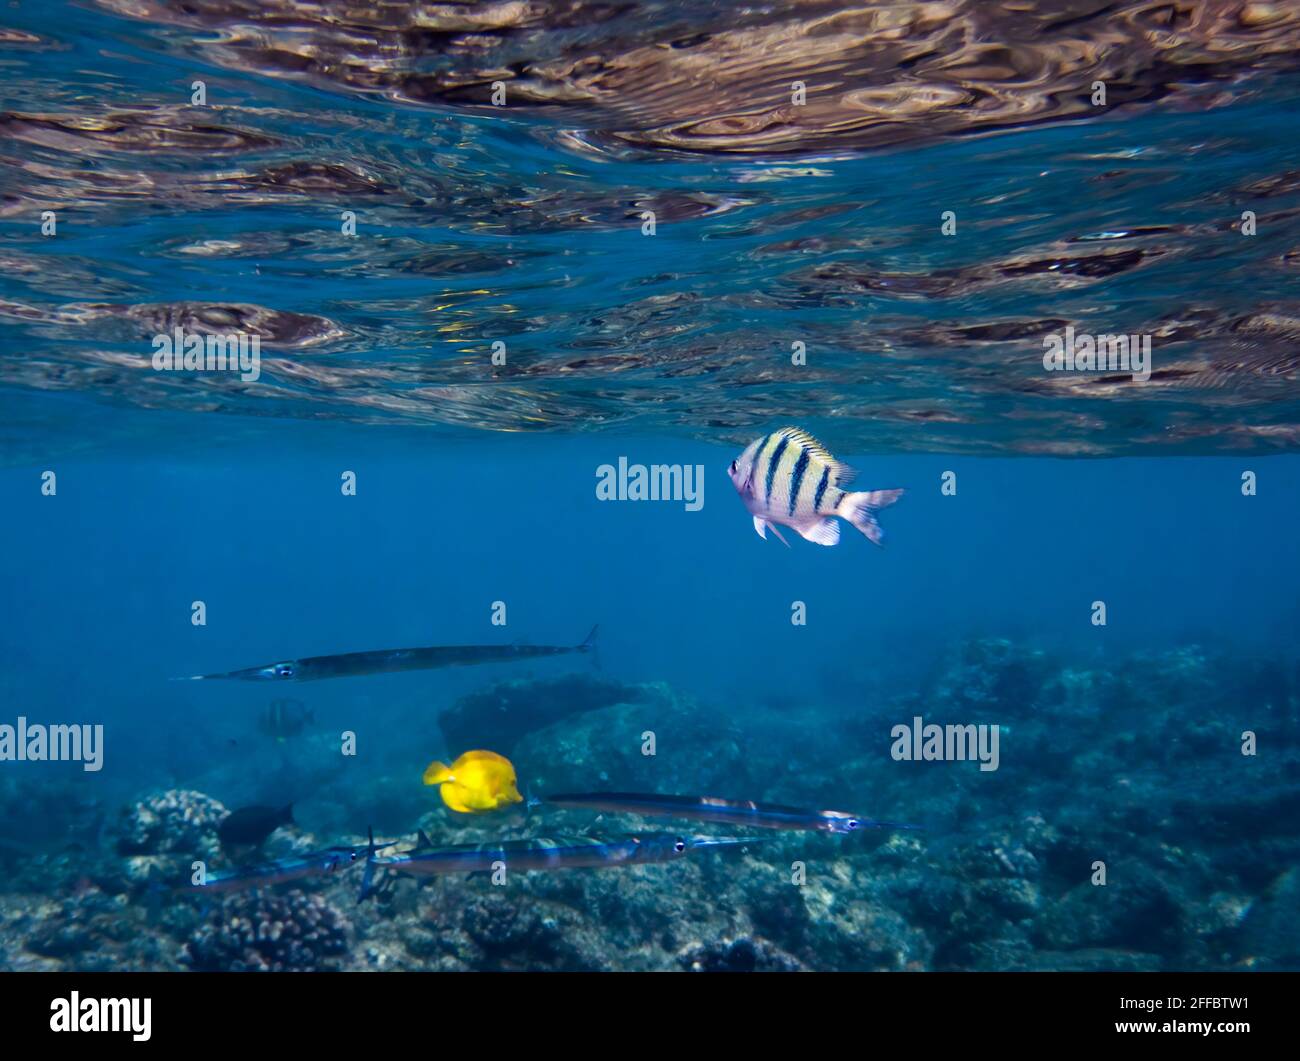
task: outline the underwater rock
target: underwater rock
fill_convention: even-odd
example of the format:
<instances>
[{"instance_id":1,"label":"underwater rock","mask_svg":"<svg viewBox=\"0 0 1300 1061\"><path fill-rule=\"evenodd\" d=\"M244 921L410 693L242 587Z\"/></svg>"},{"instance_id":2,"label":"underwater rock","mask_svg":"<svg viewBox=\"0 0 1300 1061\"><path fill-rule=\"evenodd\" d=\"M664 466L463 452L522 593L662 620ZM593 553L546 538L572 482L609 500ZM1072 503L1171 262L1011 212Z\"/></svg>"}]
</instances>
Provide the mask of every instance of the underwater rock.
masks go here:
<instances>
[{"instance_id":1,"label":"underwater rock","mask_svg":"<svg viewBox=\"0 0 1300 1061\"><path fill-rule=\"evenodd\" d=\"M693 948L679 957L679 963L684 969L706 972L787 972L806 971L806 967L795 957L781 950L762 938L742 938Z\"/></svg>"},{"instance_id":2,"label":"underwater rock","mask_svg":"<svg viewBox=\"0 0 1300 1061\"><path fill-rule=\"evenodd\" d=\"M1123 867L1117 862L1111 867L1109 882L1103 886L1085 882L1077 885L1056 902L1048 905L1044 915L1035 926L1035 933L1048 950L1071 950L1117 946L1168 954L1173 952L1180 934L1182 913L1177 896L1165 879L1144 866Z\"/></svg>"},{"instance_id":3,"label":"underwater rock","mask_svg":"<svg viewBox=\"0 0 1300 1061\"><path fill-rule=\"evenodd\" d=\"M974 971L1154 972L1163 969L1163 963L1159 955L1114 948L1092 948L1074 951L1035 951L1026 942L1019 940L993 940L971 946L966 967Z\"/></svg>"},{"instance_id":4,"label":"underwater rock","mask_svg":"<svg viewBox=\"0 0 1300 1061\"><path fill-rule=\"evenodd\" d=\"M488 896L476 897L463 908L460 922L467 936L482 951L483 959L489 968L568 969L600 969L606 967L605 961L594 957L583 957L574 943L581 933L575 932L576 920L572 915L558 917L530 902L520 902L518 897Z\"/></svg>"},{"instance_id":5,"label":"underwater rock","mask_svg":"<svg viewBox=\"0 0 1300 1061\"><path fill-rule=\"evenodd\" d=\"M6 773L0 777L0 865L12 864L12 872L21 875L30 864L34 855L95 850L101 846L111 815L105 800L85 789L84 783L76 779L45 776L39 779Z\"/></svg>"},{"instance_id":6,"label":"underwater rock","mask_svg":"<svg viewBox=\"0 0 1300 1061\"><path fill-rule=\"evenodd\" d=\"M542 729L520 741L513 758L525 787L534 792L613 790L721 795L756 792L770 782L771 774L759 780L742 750L737 728L718 714L701 710L694 701L680 696L663 683L632 687L632 698ZM648 733L654 733L654 754L644 754Z\"/></svg>"},{"instance_id":7,"label":"underwater rock","mask_svg":"<svg viewBox=\"0 0 1300 1061\"><path fill-rule=\"evenodd\" d=\"M1300 971L1300 867L1293 867L1280 875L1264 895L1251 906L1242 926L1241 946L1244 964L1254 969Z\"/></svg>"},{"instance_id":8,"label":"underwater rock","mask_svg":"<svg viewBox=\"0 0 1300 1061\"><path fill-rule=\"evenodd\" d=\"M990 716L979 720L992 723L1031 715L1044 685L1052 672L1052 665L1045 653L1004 639L985 638L964 641L948 657L934 683L929 698L933 703L942 703L949 713L972 712Z\"/></svg>"},{"instance_id":9,"label":"underwater rock","mask_svg":"<svg viewBox=\"0 0 1300 1061\"><path fill-rule=\"evenodd\" d=\"M600 918L598 910L554 900L544 885L546 874L519 875L503 888L483 883L449 879L430 886L421 904L399 917L400 936L407 952L421 963L416 967L440 969L458 968L491 971L606 971L617 967L612 958L621 933ZM421 931L408 931L416 925Z\"/></svg>"},{"instance_id":10,"label":"underwater rock","mask_svg":"<svg viewBox=\"0 0 1300 1061\"><path fill-rule=\"evenodd\" d=\"M921 929L909 924L899 912L877 903L864 901L857 897L861 892L855 888L844 889L833 886L823 887L824 895L809 897L815 911L808 952L816 958L815 968L828 971L890 971L921 970L930 967L934 947Z\"/></svg>"},{"instance_id":11,"label":"underwater rock","mask_svg":"<svg viewBox=\"0 0 1300 1061\"><path fill-rule=\"evenodd\" d=\"M123 895L109 895L86 881L69 896L53 900L36 895L6 895L0 898L0 930L10 947L0 966L9 969L59 969L99 971L176 968L165 951L176 946L149 921L146 911Z\"/></svg>"},{"instance_id":12,"label":"underwater rock","mask_svg":"<svg viewBox=\"0 0 1300 1061\"><path fill-rule=\"evenodd\" d=\"M1176 649L1118 661L1113 668L1112 695L1106 698L1103 710L1109 712L1143 711L1157 705L1163 708L1178 708L1178 714L1185 718L1213 718L1219 699L1230 690L1217 672L1218 663L1199 646L1187 645Z\"/></svg>"},{"instance_id":13,"label":"underwater rock","mask_svg":"<svg viewBox=\"0 0 1300 1061\"><path fill-rule=\"evenodd\" d=\"M197 971L290 971L332 968L334 959L347 952L352 923L320 894L307 894L297 888L284 894L274 894L268 888L229 896L212 919L196 930L185 945L182 961Z\"/></svg>"},{"instance_id":14,"label":"underwater rock","mask_svg":"<svg viewBox=\"0 0 1300 1061\"><path fill-rule=\"evenodd\" d=\"M750 918L756 931L769 940L779 940L789 950L800 953L808 946L813 927L813 921L801 889L790 884L789 880L771 875L765 875L747 883L745 898L748 905Z\"/></svg>"},{"instance_id":15,"label":"underwater rock","mask_svg":"<svg viewBox=\"0 0 1300 1061\"><path fill-rule=\"evenodd\" d=\"M33 953L52 958L67 958L76 956L95 946L95 940L88 926L83 922L69 919L70 911L66 903L58 917L44 920L26 943L26 948Z\"/></svg>"},{"instance_id":16,"label":"underwater rock","mask_svg":"<svg viewBox=\"0 0 1300 1061\"><path fill-rule=\"evenodd\" d=\"M499 683L487 691L466 695L440 714L438 722L449 749L453 754L476 748L489 748L508 756L521 737L563 719L618 703L636 702L643 696L639 687L579 674L548 680L517 680Z\"/></svg>"},{"instance_id":17,"label":"underwater rock","mask_svg":"<svg viewBox=\"0 0 1300 1061\"><path fill-rule=\"evenodd\" d=\"M1031 882L1020 879L994 879L974 882L972 892L976 902L985 903L1002 916L1011 921L1020 921L1033 917L1040 909L1040 896L1037 886Z\"/></svg>"}]
</instances>

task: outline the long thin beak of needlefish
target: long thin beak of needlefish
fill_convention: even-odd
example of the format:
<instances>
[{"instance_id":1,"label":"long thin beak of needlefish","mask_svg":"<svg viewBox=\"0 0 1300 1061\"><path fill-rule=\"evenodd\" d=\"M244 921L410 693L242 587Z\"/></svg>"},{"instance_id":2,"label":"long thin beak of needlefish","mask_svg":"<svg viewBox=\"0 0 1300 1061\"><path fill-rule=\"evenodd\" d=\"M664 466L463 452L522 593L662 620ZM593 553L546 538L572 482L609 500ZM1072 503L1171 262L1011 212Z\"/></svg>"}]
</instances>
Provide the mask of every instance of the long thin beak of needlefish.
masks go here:
<instances>
[{"instance_id":1,"label":"long thin beak of needlefish","mask_svg":"<svg viewBox=\"0 0 1300 1061\"><path fill-rule=\"evenodd\" d=\"M734 847L769 841L773 839L772 837L725 837L697 836L689 839L688 844L691 849L719 847Z\"/></svg>"},{"instance_id":2,"label":"long thin beak of needlefish","mask_svg":"<svg viewBox=\"0 0 1300 1061\"><path fill-rule=\"evenodd\" d=\"M238 671L175 677L168 680L174 681L225 680L233 679L251 680L269 677L267 672L269 668L249 668Z\"/></svg>"},{"instance_id":3,"label":"long thin beak of needlefish","mask_svg":"<svg viewBox=\"0 0 1300 1061\"><path fill-rule=\"evenodd\" d=\"M887 821L880 821L868 819L861 819L861 828L873 828L891 830L901 830L926 831L926 827L922 825Z\"/></svg>"}]
</instances>

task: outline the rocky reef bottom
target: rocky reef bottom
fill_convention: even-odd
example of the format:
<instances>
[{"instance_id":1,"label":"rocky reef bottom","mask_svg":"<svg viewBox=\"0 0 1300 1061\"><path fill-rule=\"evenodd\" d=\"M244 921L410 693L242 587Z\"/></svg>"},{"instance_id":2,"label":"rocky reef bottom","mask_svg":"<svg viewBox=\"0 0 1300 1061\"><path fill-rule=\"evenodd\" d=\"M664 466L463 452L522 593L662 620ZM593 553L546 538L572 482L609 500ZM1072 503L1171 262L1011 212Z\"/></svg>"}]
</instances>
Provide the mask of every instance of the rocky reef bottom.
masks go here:
<instances>
[{"instance_id":1,"label":"rocky reef bottom","mask_svg":"<svg viewBox=\"0 0 1300 1061\"><path fill-rule=\"evenodd\" d=\"M320 969L788 971L797 970L1179 970L1300 968L1300 669L1295 661L1230 659L1191 647L1087 668L1005 640L960 643L919 689L877 698L869 712L772 704L747 707L744 718L693 701L661 683L573 690L582 680L506 683L488 698L511 706L519 786L533 792L614 790L713 795L836 809L925 826L923 831L870 830L846 836L774 832L741 851L695 852L678 862L616 869L512 874L503 886L477 876L398 881L375 902L356 904L361 868L296 884L211 896L183 892L193 860L219 869L230 864L215 835L227 808L204 792L182 788L145 790L100 828L91 828L82 809L10 783L0 790L4 819L48 812L76 843L42 851L0 842L0 967L11 969L315 970ZM538 835L729 832L720 826L536 810L469 819L448 812L432 798L419 821L379 824L444 844ZM926 756L923 735L932 727L998 726L995 761ZM317 836L290 826L272 835L262 857L363 840L362 836ZM417 784L421 761L410 776L372 778L374 789ZM541 703L562 696L590 707L576 715ZM341 787L312 794L345 807L350 794Z\"/></svg>"}]
</instances>

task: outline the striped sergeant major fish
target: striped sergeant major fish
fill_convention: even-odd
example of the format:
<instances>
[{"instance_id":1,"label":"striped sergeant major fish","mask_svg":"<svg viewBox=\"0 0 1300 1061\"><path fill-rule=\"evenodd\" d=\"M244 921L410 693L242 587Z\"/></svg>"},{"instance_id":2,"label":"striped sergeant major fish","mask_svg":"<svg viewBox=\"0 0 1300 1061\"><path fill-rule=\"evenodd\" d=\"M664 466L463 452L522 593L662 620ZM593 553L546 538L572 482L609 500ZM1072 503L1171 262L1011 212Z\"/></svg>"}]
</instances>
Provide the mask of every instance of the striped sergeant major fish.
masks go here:
<instances>
[{"instance_id":1,"label":"striped sergeant major fish","mask_svg":"<svg viewBox=\"0 0 1300 1061\"><path fill-rule=\"evenodd\" d=\"M494 872L501 865L509 872L539 871L584 868L607 868L675 861L696 850L707 848L729 848L760 842L753 838L687 836L672 834L644 834L611 840L583 837L556 839L540 838L457 845L434 848L421 833L419 846L411 852L387 856L376 856L377 844L370 851L358 903L375 891L372 874L378 869L421 877L466 873Z\"/></svg>"},{"instance_id":2,"label":"striped sergeant major fish","mask_svg":"<svg viewBox=\"0 0 1300 1061\"><path fill-rule=\"evenodd\" d=\"M829 547L839 543L840 528L834 517L844 518L878 546L884 537L874 513L898 500L904 490L898 489L851 492L842 489L856 476L854 470L837 460L811 435L795 427L785 427L752 442L728 468L728 474L747 509L752 513L755 530L764 539L769 526L781 541L788 545L778 525L790 526L806 540Z\"/></svg>"},{"instance_id":3,"label":"striped sergeant major fish","mask_svg":"<svg viewBox=\"0 0 1300 1061\"><path fill-rule=\"evenodd\" d=\"M344 871L357 862L369 849L365 846L335 846L317 851L205 875L202 884L191 883L185 890L198 893L211 892L227 892L268 886L315 877L328 876Z\"/></svg>"},{"instance_id":4,"label":"striped sergeant major fish","mask_svg":"<svg viewBox=\"0 0 1300 1061\"><path fill-rule=\"evenodd\" d=\"M586 640L573 646L493 645L441 646L345 653L288 660L228 672L190 676L173 680L232 680L298 682L386 673L492 663L506 663L564 654L595 652L597 627L593 626Z\"/></svg>"},{"instance_id":5,"label":"striped sergeant major fish","mask_svg":"<svg viewBox=\"0 0 1300 1061\"><path fill-rule=\"evenodd\" d=\"M587 794L561 794L540 798L536 802L559 808L666 817L763 829L815 831L846 834L865 829L915 830L921 826L870 819L843 811L803 809L780 805L706 797L614 792L599 792Z\"/></svg>"}]
</instances>

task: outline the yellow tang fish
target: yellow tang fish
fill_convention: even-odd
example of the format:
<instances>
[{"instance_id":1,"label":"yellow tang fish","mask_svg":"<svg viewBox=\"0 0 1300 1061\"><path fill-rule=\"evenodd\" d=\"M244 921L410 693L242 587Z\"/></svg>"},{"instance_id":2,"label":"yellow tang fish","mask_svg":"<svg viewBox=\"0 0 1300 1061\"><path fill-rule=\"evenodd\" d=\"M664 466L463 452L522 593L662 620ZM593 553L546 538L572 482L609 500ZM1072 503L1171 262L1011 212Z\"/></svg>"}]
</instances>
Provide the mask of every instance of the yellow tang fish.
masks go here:
<instances>
[{"instance_id":1,"label":"yellow tang fish","mask_svg":"<svg viewBox=\"0 0 1300 1061\"><path fill-rule=\"evenodd\" d=\"M852 469L835 459L815 438L797 428L787 426L750 444L728 469L733 484L753 518L756 531L763 538L769 526L785 545L778 524L789 526L810 542L828 546L837 544L841 533L834 516L847 520L875 544L880 544L883 535L874 513L898 500L904 491L897 489L851 492L843 489L855 475Z\"/></svg>"},{"instance_id":2,"label":"yellow tang fish","mask_svg":"<svg viewBox=\"0 0 1300 1061\"><path fill-rule=\"evenodd\" d=\"M517 786L515 769L508 759L492 751L474 750L462 754L450 767L439 761L432 762L423 772L423 782L426 786L439 785L443 801L451 810L462 813L482 813L492 811L509 804L523 802Z\"/></svg>"}]
</instances>

